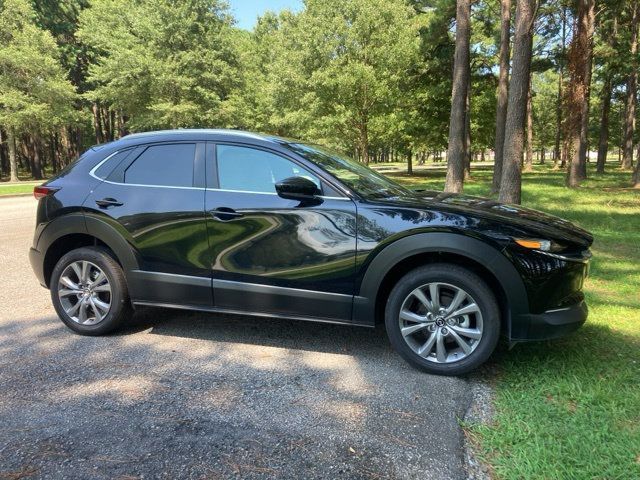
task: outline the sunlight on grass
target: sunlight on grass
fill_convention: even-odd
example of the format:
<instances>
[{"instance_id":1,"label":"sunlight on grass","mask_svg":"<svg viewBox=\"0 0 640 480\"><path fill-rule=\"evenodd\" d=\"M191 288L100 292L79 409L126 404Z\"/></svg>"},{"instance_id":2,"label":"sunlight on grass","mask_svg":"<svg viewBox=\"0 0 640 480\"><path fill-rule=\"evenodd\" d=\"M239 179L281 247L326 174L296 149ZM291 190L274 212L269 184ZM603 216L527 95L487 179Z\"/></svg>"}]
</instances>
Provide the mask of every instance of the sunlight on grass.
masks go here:
<instances>
[{"instance_id":1,"label":"sunlight on grass","mask_svg":"<svg viewBox=\"0 0 640 480\"><path fill-rule=\"evenodd\" d=\"M29 184L0 184L0 196L7 195L25 194L29 194L33 192L34 186L34 182Z\"/></svg>"},{"instance_id":2,"label":"sunlight on grass","mask_svg":"<svg viewBox=\"0 0 640 480\"><path fill-rule=\"evenodd\" d=\"M630 174L609 165L609 173L603 176L593 175L580 189L570 190L564 187L563 173L539 166L532 174L525 174L523 182L523 205L569 219L592 232L595 237L591 275L584 287L591 313L584 328L562 340L517 345L512 351L499 351L494 358L498 372L493 380L495 387L496 416L492 425L472 428L471 434L478 439L482 456L499 478L520 479L608 478L613 479L640 478L640 192L629 188ZM445 171L420 171L410 178L399 171L386 174L412 188L443 189ZM473 179L465 185L465 193L488 196L490 190L491 170L473 171Z\"/></svg>"}]
</instances>

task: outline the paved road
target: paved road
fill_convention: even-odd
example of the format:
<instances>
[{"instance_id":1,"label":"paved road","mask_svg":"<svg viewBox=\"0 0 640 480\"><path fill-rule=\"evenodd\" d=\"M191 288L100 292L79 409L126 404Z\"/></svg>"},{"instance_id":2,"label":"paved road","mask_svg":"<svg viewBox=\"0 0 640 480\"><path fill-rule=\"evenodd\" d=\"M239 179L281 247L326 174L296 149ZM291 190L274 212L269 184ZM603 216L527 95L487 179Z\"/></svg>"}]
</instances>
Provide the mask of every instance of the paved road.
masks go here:
<instances>
[{"instance_id":1,"label":"paved road","mask_svg":"<svg viewBox=\"0 0 640 480\"><path fill-rule=\"evenodd\" d=\"M269 319L255 319L153 309L138 311L134 323L119 334L95 339L73 335L56 317L46 290L38 286L26 259L34 222L35 200L23 197L0 199L0 478L348 478L467 478L463 454L463 435L457 423L471 405L473 380L429 376L413 370L393 353L382 331Z\"/></svg>"}]
</instances>

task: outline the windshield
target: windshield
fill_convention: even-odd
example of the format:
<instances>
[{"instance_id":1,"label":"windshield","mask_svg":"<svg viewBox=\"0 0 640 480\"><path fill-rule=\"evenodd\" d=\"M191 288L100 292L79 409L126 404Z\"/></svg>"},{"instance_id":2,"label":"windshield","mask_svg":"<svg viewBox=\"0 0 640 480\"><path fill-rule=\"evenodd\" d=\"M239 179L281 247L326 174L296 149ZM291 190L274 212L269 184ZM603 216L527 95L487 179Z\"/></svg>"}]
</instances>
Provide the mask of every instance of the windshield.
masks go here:
<instances>
[{"instance_id":1,"label":"windshield","mask_svg":"<svg viewBox=\"0 0 640 480\"><path fill-rule=\"evenodd\" d=\"M289 143L288 147L295 152L318 165L334 176L351 189L366 198L385 198L401 196L408 194L409 190L358 162L321 147L297 143Z\"/></svg>"}]
</instances>

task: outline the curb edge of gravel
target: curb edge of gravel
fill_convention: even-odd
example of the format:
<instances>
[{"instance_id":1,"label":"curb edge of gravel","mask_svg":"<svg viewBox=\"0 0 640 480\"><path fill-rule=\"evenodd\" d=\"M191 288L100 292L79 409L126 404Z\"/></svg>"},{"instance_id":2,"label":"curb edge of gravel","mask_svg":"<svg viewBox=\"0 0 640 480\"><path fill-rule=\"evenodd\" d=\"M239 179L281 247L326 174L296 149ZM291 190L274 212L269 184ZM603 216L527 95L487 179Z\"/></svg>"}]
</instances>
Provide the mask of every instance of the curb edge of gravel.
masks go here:
<instances>
[{"instance_id":1,"label":"curb edge of gravel","mask_svg":"<svg viewBox=\"0 0 640 480\"><path fill-rule=\"evenodd\" d=\"M5 194L1 194L0 192L0 199L7 198L11 198L22 197L31 196L34 194L31 192L27 192L23 193L19 193Z\"/></svg>"},{"instance_id":2,"label":"curb edge of gravel","mask_svg":"<svg viewBox=\"0 0 640 480\"><path fill-rule=\"evenodd\" d=\"M471 426L478 425L486 425L491 423L495 415L495 411L493 405L493 392L487 380L477 380L472 382L472 397L471 402L463 418L464 423ZM479 459L476 451L477 447L469 436L465 430L463 437L463 444L465 468L468 480L492 480L490 467L485 464Z\"/></svg>"}]
</instances>

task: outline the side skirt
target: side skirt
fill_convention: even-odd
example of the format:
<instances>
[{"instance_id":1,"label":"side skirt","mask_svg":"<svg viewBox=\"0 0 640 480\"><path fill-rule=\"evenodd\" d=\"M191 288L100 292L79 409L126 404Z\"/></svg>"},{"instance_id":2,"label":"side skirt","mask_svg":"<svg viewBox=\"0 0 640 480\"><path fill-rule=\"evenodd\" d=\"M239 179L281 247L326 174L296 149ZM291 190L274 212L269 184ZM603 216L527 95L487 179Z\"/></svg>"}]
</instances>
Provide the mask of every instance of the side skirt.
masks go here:
<instances>
[{"instance_id":1,"label":"side skirt","mask_svg":"<svg viewBox=\"0 0 640 480\"><path fill-rule=\"evenodd\" d=\"M258 312L241 311L231 309L198 305L187 305L155 302L143 301L133 301L134 306L154 307L175 309L229 314L265 318L271 318L322 323L355 326L361 327L374 328L374 325L369 323L358 323L336 320L299 316Z\"/></svg>"}]
</instances>

